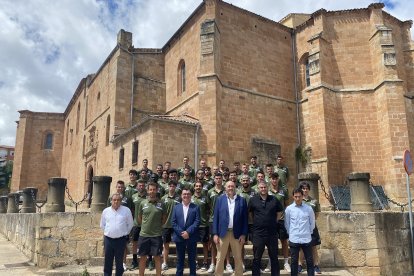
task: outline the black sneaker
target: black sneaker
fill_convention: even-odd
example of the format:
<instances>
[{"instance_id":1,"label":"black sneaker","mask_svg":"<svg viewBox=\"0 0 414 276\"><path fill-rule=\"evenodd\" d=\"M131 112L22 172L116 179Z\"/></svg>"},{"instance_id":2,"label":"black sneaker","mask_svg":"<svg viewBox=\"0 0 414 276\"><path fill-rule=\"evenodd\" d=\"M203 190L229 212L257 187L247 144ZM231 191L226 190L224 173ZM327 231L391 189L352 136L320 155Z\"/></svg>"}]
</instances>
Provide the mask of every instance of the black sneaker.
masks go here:
<instances>
[{"instance_id":1,"label":"black sneaker","mask_svg":"<svg viewBox=\"0 0 414 276\"><path fill-rule=\"evenodd\" d=\"M150 271L154 270L155 266L153 259L151 262L150 260L148 267Z\"/></svg>"},{"instance_id":2,"label":"black sneaker","mask_svg":"<svg viewBox=\"0 0 414 276\"><path fill-rule=\"evenodd\" d=\"M132 261L130 268L130 270L136 270L138 267L138 262L136 261Z\"/></svg>"},{"instance_id":3,"label":"black sneaker","mask_svg":"<svg viewBox=\"0 0 414 276\"><path fill-rule=\"evenodd\" d=\"M208 269L208 263L203 263L201 267L201 271L207 271Z\"/></svg>"}]
</instances>

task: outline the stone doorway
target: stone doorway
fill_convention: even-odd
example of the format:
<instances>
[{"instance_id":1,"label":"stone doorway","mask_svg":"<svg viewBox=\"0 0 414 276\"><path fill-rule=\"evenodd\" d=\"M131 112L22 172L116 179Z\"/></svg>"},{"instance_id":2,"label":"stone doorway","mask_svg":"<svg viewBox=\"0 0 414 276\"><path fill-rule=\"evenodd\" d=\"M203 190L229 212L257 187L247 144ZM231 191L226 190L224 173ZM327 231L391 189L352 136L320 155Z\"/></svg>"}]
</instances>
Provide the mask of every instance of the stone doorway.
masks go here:
<instances>
[{"instance_id":1,"label":"stone doorway","mask_svg":"<svg viewBox=\"0 0 414 276\"><path fill-rule=\"evenodd\" d=\"M93 171L93 167L91 166L89 166L87 173L87 184L88 182L87 190L89 195L88 198L88 208L90 208L92 200L93 192L93 180L92 180L94 175Z\"/></svg>"}]
</instances>

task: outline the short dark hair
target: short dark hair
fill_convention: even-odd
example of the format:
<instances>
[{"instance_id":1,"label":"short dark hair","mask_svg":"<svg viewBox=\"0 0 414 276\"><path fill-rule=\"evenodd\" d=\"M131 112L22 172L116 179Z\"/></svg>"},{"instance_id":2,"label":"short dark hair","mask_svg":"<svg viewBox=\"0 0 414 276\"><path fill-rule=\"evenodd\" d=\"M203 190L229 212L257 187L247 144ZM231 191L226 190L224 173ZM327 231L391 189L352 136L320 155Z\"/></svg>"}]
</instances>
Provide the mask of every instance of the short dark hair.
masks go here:
<instances>
[{"instance_id":1,"label":"short dark hair","mask_svg":"<svg viewBox=\"0 0 414 276\"><path fill-rule=\"evenodd\" d=\"M299 194L303 195L303 192L301 188L295 188L293 191L292 195L294 195L296 193L301 193Z\"/></svg>"},{"instance_id":2,"label":"short dark hair","mask_svg":"<svg viewBox=\"0 0 414 276\"><path fill-rule=\"evenodd\" d=\"M168 183L168 185L174 184L173 185L177 186L178 184L175 180L170 180Z\"/></svg>"},{"instance_id":3,"label":"short dark hair","mask_svg":"<svg viewBox=\"0 0 414 276\"><path fill-rule=\"evenodd\" d=\"M140 179L136 182L138 183L142 183L146 184L146 181L142 179Z\"/></svg>"},{"instance_id":4,"label":"short dark hair","mask_svg":"<svg viewBox=\"0 0 414 276\"><path fill-rule=\"evenodd\" d=\"M265 165L267 166L265 167L273 167L273 164L269 163Z\"/></svg>"},{"instance_id":5,"label":"short dark hair","mask_svg":"<svg viewBox=\"0 0 414 276\"><path fill-rule=\"evenodd\" d=\"M299 188L302 189L304 189L302 188L306 186L310 191L310 186L309 182L305 181L303 181L299 183Z\"/></svg>"},{"instance_id":6,"label":"short dark hair","mask_svg":"<svg viewBox=\"0 0 414 276\"><path fill-rule=\"evenodd\" d=\"M277 157L277 159L280 159L278 158L283 159L283 156L280 154L278 154Z\"/></svg>"},{"instance_id":7,"label":"short dark hair","mask_svg":"<svg viewBox=\"0 0 414 276\"><path fill-rule=\"evenodd\" d=\"M200 172L204 173L204 170L202 169L198 169L196 173L198 174Z\"/></svg>"},{"instance_id":8,"label":"short dark hair","mask_svg":"<svg viewBox=\"0 0 414 276\"><path fill-rule=\"evenodd\" d=\"M240 162L238 161L236 161L232 164L236 165L240 165Z\"/></svg>"},{"instance_id":9,"label":"short dark hair","mask_svg":"<svg viewBox=\"0 0 414 276\"><path fill-rule=\"evenodd\" d=\"M138 174L138 172L136 170L132 169L130 171L129 169L129 174L133 174L137 176Z\"/></svg>"},{"instance_id":10,"label":"short dark hair","mask_svg":"<svg viewBox=\"0 0 414 276\"><path fill-rule=\"evenodd\" d=\"M220 172L216 172L218 173L215 173L214 177L218 177L216 176L222 177L223 176Z\"/></svg>"},{"instance_id":11,"label":"short dark hair","mask_svg":"<svg viewBox=\"0 0 414 276\"><path fill-rule=\"evenodd\" d=\"M272 180L274 178L279 178L279 174L277 172L273 172L272 174L271 172L271 176Z\"/></svg>"},{"instance_id":12,"label":"short dark hair","mask_svg":"<svg viewBox=\"0 0 414 276\"><path fill-rule=\"evenodd\" d=\"M257 159L257 156L253 155L249 158L252 159Z\"/></svg>"},{"instance_id":13,"label":"short dark hair","mask_svg":"<svg viewBox=\"0 0 414 276\"><path fill-rule=\"evenodd\" d=\"M178 173L176 169L174 168L172 168L168 170L168 174L174 173Z\"/></svg>"},{"instance_id":14,"label":"short dark hair","mask_svg":"<svg viewBox=\"0 0 414 276\"><path fill-rule=\"evenodd\" d=\"M124 185L125 187L125 182L121 180L118 180L117 183L118 184Z\"/></svg>"},{"instance_id":15,"label":"short dark hair","mask_svg":"<svg viewBox=\"0 0 414 276\"><path fill-rule=\"evenodd\" d=\"M150 182L149 184L148 182L147 189L151 186L155 186L153 187L158 188L158 185L154 182Z\"/></svg>"}]
</instances>

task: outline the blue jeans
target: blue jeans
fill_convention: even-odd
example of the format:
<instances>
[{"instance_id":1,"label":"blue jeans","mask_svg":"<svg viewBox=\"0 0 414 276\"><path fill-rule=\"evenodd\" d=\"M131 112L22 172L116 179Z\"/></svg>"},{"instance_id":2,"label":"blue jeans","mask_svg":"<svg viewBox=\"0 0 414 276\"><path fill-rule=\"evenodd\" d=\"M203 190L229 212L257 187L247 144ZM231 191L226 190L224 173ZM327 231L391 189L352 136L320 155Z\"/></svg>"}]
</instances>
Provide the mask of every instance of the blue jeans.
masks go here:
<instances>
[{"instance_id":1,"label":"blue jeans","mask_svg":"<svg viewBox=\"0 0 414 276\"><path fill-rule=\"evenodd\" d=\"M185 240L184 242L177 242L176 244L177 256L177 265L176 276L182 276L183 274L184 268L185 252L187 251L188 256L188 260L190 271L190 276L195 276L196 274L196 256L197 242Z\"/></svg>"},{"instance_id":2,"label":"blue jeans","mask_svg":"<svg viewBox=\"0 0 414 276\"><path fill-rule=\"evenodd\" d=\"M314 270L313 258L312 253L312 242L306 243L304 244L289 242L289 244L291 255L291 275L293 276L297 276L298 274L298 265L299 253L300 249L302 249L305 257L307 269L307 275L309 276L313 276L315 275Z\"/></svg>"},{"instance_id":3,"label":"blue jeans","mask_svg":"<svg viewBox=\"0 0 414 276\"><path fill-rule=\"evenodd\" d=\"M126 237L123 237L115 239L110 238L105 236L104 239L104 249L105 253L104 264L104 276L108 276L112 275L112 270L114 258L115 258L116 270L115 276L122 276L124 271L123 266L123 258L127 240Z\"/></svg>"}]
</instances>

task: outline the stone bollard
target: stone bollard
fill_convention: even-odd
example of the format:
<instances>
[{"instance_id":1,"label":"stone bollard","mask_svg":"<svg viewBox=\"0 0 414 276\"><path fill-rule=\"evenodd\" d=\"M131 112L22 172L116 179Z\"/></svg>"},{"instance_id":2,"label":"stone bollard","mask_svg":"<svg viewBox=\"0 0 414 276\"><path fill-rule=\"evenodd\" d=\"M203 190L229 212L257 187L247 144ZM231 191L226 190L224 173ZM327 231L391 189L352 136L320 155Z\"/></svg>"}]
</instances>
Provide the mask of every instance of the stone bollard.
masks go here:
<instances>
[{"instance_id":1,"label":"stone bollard","mask_svg":"<svg viewBox=\"0 0 414 276\"><path fill-rule=\"evenodd\" d=\"M351 211L355 211L368 212L373 211L373 206L370 197L370 188L369 183L370 175L369 173L353 172L348 175L349 182L351 194Z\"/></svg>"},{"instance_id":2,"label":"stone bollard","mask_svg":"<svg viewBox=\"0 0 414 276\"><path fill-rule=\"evenodd\" d=\"M319 174L311 172L301 172L303 173L299 173L298 176L299 184L302 182L306 182L310 184L310 188L309 195L311 197L319 202L319 190L318 181L320 178Z\"/></svg>"},{"instance_id":3,"label":"stone bollard","mask_svg":"<svg viewBox=\"0 0 414 276\"><path fill-rule=\"evenodd\" d=\"M35 203L36 198L38 189L34 187L27 187L22 190L23 201L21 211L21 213L34 213L36 212Z\"/></svg>"},{"instance_id":4,"label":"stone bollard","mask_svg":"<svg viewBox=\"0 0 414 276\"><path fill-rule=\"evenodd\" d=\"M8 201L8 196L0 196L0 213L7 213Z\"/></svg>"},{"instance_id":5,"label":"stone bollard","mask_svg":"<svg viewBox=\"0 0 414 276\"><path fill-rule=\"evenodd\" d=\"M49 178L48 183L48 190L46 208L46 212L65 212L65 206L64 202L65 194L65 190L67 182L67 178L63 178L53 177L54 178Z\"/></svg>"},{"instance_id":6,"label":"stone bollard","mask_svg":"<svg viewBox=\"0 0 414 276\"><path fill-rule=\"evenodd\" d=\"M8 196L8 202L7 213L19 213L19 202L20 194L16 192L17 193L9 193Z\"/></svg>"},{"instance_id":7,"label":"stone bollard","mask_svg":"<svg viewBox=\"0 0 414 276\"><path fill-rule=\"evenodd\" d=\"M104 210L107 206L107 201L109 196L110 188L111 180L112 182L112 177L108 176L95 176L92 178L93 182L93 194L91 208L91 212L100 212Z\"/></svg>"}]
</instances>

